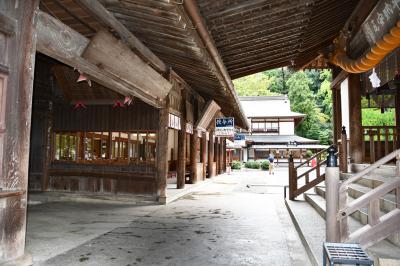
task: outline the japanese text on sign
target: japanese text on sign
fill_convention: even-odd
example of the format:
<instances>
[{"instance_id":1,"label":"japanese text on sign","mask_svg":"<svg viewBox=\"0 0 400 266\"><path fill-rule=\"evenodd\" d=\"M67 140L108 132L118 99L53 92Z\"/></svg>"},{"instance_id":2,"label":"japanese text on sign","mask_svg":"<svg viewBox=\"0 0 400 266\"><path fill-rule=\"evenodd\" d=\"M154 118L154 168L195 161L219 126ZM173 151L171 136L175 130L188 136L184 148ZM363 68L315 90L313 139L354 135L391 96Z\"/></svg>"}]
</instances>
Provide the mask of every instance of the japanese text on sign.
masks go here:
<instances>
[{"instance_id":1,"label":"japanese text on sign","mask_svg":"<svg viewBox=\"0 0 400 266\"><path fill-rule=\"evenodd\" d=\"M234 135L234 118L232 117L229 117L225 118L216 118L215 123L215 135L218 136L229 137L233 137Z\"/></svg>"}]
</instances>

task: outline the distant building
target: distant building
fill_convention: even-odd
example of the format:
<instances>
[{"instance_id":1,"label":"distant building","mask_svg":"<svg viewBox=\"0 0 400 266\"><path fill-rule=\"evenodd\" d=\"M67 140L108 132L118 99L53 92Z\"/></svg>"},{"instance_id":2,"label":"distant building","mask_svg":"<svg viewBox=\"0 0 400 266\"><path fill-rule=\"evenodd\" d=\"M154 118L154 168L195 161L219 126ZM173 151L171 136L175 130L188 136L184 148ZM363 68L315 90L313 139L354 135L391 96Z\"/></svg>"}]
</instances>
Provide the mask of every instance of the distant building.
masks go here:
<instances>
[{"instance_id":1,"label":"distant building","mask_svg":"<svg viewBox=\"0 0 400 266\"><path fill-rule=\"evenodd\" d=\"M227 148L229 149L232 160L246 161L251 160L266 159L270 153L274 154L275 158L282 161L286 161L290 152L296 158L304 158L307 150L317 151L326 148L327 146L319 144L319 140L314 140L305 138L295 135L295 129L305 117L307 115L291 111L290 106L290 102L286 96L249 96L247 97L239 97L245 114L247 117L251 126L249 132L239 133L235 136L235 141L229 143Z\"/></svg>"}]
</instances>

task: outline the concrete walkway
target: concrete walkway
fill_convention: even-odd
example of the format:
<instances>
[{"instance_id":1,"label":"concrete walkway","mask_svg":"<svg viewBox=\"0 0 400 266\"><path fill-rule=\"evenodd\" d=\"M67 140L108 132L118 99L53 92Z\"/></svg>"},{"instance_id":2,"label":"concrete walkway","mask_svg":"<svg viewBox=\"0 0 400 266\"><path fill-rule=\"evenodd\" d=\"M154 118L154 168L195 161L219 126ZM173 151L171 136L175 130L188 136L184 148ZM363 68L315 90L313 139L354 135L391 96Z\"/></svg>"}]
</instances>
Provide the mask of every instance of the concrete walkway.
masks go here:
<instances>
[{"instance_id":1,"label":"concrete walkway","mask_svg":"<svg viewBox=\"0 0 400 266\"><path fill-rule=\"evenodd\" d=\"M288 181L286 168L278 168L275 175L270 176L264 171L243 171L214 178L210 183L200 187L192 193L166 206L141 206L137 207L119 206L98 208L77 203L70 203L64 206L57 205L57 211L45 206L46 204L35 206L29 210L30 220L28 224L28 249L31 248L36 265L300 265L311 265L284 205L283 196L283 187ZM54 243L63 244L63 235L58 243L55 239L56 230L52 230L53 223L62 221L58 228L62 231L64 226L69 227L73 224L80 228L75 246L68 245L68 250L56 250L51 259L36 259L41 251L33 249L40 242L46 242L49 247ZM47 222L45 227L35 226L34 223ZM99 228L90 234L90 230L100 225L104 225ZM89 239L83 241L81 234L86 235ZM59 212L59 220L52 220ZM69 239L68 243L72 245L73 239ZM54 233L50 237L48 231Z\"/></svg>"}]
</instances>

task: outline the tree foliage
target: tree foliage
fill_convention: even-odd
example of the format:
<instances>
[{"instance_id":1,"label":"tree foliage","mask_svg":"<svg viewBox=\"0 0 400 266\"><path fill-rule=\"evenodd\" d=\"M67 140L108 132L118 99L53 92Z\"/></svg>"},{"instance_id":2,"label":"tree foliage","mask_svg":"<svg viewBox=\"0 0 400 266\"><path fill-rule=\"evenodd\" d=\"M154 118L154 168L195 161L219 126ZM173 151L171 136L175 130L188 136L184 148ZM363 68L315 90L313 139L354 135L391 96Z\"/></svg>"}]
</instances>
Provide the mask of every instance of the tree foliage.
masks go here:
<instances>
[{"instance_id":1,"label":"tree foliage","mask_svg":"<svg viewBox=\"0 0 400 266\"><path fill-rule=\"evenodd\" d=\"M295 72L286 68L280 68L266 71L234 80L234 84L237 91L240 96L264 96L288 94L289 99L291 103L291 109L296 112L305 113L306 117L296 130L298 135L313 139L319 139L322 144L327 144L331 143L332 137L332 98L330 86L332 76L329 70L318 71L320 70L301 71Z\"/></svg>"},{"instance_id":2,"label":"tree foliage","mask_svg":"<svg viewBox=\"0 0 400 266\"><path fill-rule=\"evenodd\" d=\"M273 78L269 78L268 76L263 73L259 73L252 75L243 77L239 79L233 81L235 88L239 96L268 96L279 95L279 93L273 92L269 89L272 83Z\"/></svg>"}]
</instances>

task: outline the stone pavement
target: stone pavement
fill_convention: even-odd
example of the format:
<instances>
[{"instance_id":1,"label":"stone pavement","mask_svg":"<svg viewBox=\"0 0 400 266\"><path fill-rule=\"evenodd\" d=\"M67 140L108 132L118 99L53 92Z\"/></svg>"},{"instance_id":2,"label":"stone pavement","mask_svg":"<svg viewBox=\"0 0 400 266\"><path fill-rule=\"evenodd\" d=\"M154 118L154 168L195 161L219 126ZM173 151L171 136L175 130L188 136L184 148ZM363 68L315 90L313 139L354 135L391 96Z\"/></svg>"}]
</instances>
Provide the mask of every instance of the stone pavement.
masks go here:
<instances>
[{"instance_id":1,"label":"stone pavement","mask_svg":"<svg viewBox=\"0 0 400 266\"><path fill-rule=\"evenodd\" d=\"M287 168L278 168L273 176L264 171L242 171L217 177L191 194L165 206L143 206L136 214L134 208L126 208L125 212L113 213L114 219L121 217L122 223L114 228L75 247L46 261L37 261L35 265L297 265L311 265L284 205L283 196L283 185L287 184ZM34 246L33 242L29 246Z\"/></svg>"}]
</instances>

